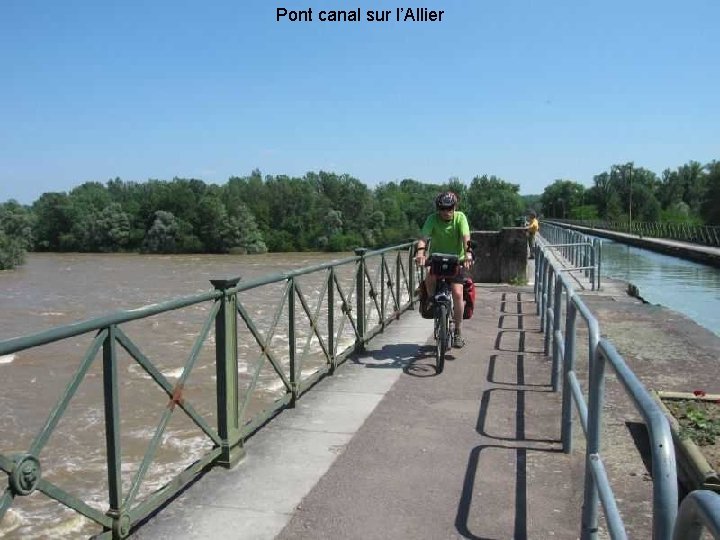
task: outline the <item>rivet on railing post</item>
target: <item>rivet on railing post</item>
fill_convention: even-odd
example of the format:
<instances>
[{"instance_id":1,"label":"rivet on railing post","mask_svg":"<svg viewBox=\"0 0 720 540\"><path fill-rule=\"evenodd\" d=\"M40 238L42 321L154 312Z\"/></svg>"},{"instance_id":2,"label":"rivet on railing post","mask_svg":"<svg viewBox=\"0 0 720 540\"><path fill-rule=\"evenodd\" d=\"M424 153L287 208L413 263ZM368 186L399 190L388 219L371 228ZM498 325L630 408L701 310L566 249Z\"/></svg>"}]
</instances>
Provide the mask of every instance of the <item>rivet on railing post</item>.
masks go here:
<instances>
[{"instance_id":1,"label":"rivet on railing post","mask_svg":"<svg viewBox=\"0 0 720 540\"><path fill-rule=\"evenodd\" d=\"M368 250L365 248L356 248L354 251L356 256L360 257L357 264L356 281L356 305L357 311L356 320L357 334L355 346L355 350L359 352L365 350L365 260L364 256Z\"/></svg>"},{"instance_id":2,"label":"rivet on railing post","mask_svg":"<svg viewBox=\"0 0 720 540\"><path fill-rule=\"evenodd\" d=\"M241 277L230 279L210 280L215 289L223 292L223 296L216 301L222 302L215 321L216 344L217 405L218 433L222 441L222 452L216 461L220 465L230 468L237 464L244 455L244 449L240 440L239 421L237 322L237 295L226 292L237 285Z\"/></svg>"}]
</instances>

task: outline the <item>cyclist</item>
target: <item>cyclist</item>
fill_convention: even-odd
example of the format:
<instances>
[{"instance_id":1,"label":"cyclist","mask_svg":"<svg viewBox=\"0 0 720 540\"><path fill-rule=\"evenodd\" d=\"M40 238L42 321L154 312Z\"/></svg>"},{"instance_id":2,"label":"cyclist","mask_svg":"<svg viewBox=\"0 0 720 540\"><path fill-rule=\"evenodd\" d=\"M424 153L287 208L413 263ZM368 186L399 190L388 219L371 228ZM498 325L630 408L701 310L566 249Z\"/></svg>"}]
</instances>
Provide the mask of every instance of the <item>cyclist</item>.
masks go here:
<instances>
[{"instance_id":1,"label":"cyclist","mask_svg":"<svg viewBox=\"0 0 720 540\"><path fill-rule=\"evenodd\" d=\"M457 210L458 199L455 193L448 191L439 194L435 200L436 212L427 217L421 231L421 237L418 241L415 261L420 266L424 265L427 257L433 252L457 255L463 266L457 276L451 279L454 310L453 317L455 324L455 335L453 341L454 347L461 348L466 344L461 334L464 304L463 297L463 283L467 270L473 262L473 253L469 247L470 237L469 225L465 214ZM428 295L431 299L435 291L436 278L428 271L424 284ZM428 254L428 243L430 251Z\"/></svg>"}]
</instances>

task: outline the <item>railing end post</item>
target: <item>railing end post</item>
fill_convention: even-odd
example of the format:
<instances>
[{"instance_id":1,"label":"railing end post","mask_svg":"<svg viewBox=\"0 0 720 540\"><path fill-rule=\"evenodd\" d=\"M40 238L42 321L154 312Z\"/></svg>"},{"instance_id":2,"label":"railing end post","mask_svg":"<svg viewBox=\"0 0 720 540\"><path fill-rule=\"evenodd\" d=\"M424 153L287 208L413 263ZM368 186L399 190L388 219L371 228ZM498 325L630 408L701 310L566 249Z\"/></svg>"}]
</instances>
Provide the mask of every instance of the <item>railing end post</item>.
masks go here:
<instances>
[{"instance_id":1,"label":"railing end post","mask_svg":"<svg viewBox=\"0 0 720 540\"><path fill-rule=\"evenodd\" d=\"M223 296L219 298L220 308L217 313L215 323L216 341L215 345L216 367L216 389L218 433L222 442L222 454L217 458L216 463L226 468L230 468L237 464L244 454L239 433L238 359L237 354L237 300L235 294L229 295L226 291L237 285L241 278L209 280L215 289L223 292Z\"/></svg>"}]
</instances>

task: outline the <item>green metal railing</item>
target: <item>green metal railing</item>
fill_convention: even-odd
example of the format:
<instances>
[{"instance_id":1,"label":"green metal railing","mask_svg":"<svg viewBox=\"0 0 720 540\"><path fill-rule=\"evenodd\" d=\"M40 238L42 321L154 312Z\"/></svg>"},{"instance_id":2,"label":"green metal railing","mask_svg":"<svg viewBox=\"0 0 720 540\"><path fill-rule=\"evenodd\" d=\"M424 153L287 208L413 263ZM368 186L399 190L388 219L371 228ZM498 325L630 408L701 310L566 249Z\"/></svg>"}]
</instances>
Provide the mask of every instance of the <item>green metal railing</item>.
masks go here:
<instances>
[{"instance_id":1,"label":"green metal railing","mask_svg":"<svg viewBox=\"0 0 720 540\"><path fill-rule=\"evenodd\" d=\"M355 351L362 350L368 341L415 304L415 271L412 253L413 242L375 251L357 249L354 257L241 283L240 278L212 281L214 291L81 322L26 336L0 341L0 357L85 334L94 336L79 365L42 427L24 453L0 454L0 468L8 477L8 485L0 497L0 522L16 498L39 492L95 522L101 530L96 538L125 538L137 524L164 504L209 466L232 467L242 456L244 442L266 422L284 408L293 407L298 398L324 376L330 374ZM42 452L101 351L107 486L107 511L103 512L43 476L44 465ZM127 490L123 490L119 393L118 346L127 353L164 392L166 399L158 424ZM210 308L176 382L171 383L158 367L122 329L120 325L208 302ZM140 489L157 455L170 420L179 407L209 440L210 449L159 489L142 498ZM216 428L184 395L185 386L213 329L215 333L216 405ZM282 382L284 393L267 407L246 420L245 416L263 368L269 365ZM243 322L260 352L245 392L239 390L238 361L239 321ZM273 284L284 285L267 332L260 331L251 305L255 290ZM311 357L310 344L314 339L319 343L323 363L310 375L303 378L303 365ZM313 307L302 287L303 275L319 278L323 284ZM281 321L287 321L288 348L280 353L273 340ZM350 324L353 343L340 351L340 339ZM298 328L300 321L308 324L307 336L302 336ZM341 279L342 269L349 269L350 281Z\"/></svg>"},{"instance_id":2,"label":"green metal railing","mask_svg":"<svg viewBox=\"0 0 720 540\"><path fill-rule=\"evenodd\" d=\"M603 229L646 237L676 240L712 246L720 247L720 226L691 225L678 223L658 222L586 220L553 220L559 222L591 228Z\"/></svg>"}]
</instances>

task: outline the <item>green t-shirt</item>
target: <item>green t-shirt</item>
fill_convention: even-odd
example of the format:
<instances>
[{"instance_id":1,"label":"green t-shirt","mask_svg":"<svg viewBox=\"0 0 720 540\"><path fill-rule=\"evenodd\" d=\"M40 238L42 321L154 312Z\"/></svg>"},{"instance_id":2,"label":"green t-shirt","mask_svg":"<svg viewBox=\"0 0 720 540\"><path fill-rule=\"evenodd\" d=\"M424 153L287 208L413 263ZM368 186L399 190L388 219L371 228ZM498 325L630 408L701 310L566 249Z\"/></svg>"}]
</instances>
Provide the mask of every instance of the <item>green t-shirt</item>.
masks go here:
<instances>
[{"instance_id":1,"label":"green t-shirt","mask_svg":"<svg viewBox=\"0 0 720 540\"><path fill-rule=\"evenodd\" d=\"M421 232L422 236L430 239L430 250L428 254L435 253L457 254L461 261L465 258L465 246L463 240L463 236L470 234L468 221L464 213L459 211L455 211L453 219L447 222L442 220L437 213L431 214L426 220Z\"/></svg>"}]
</instances>

